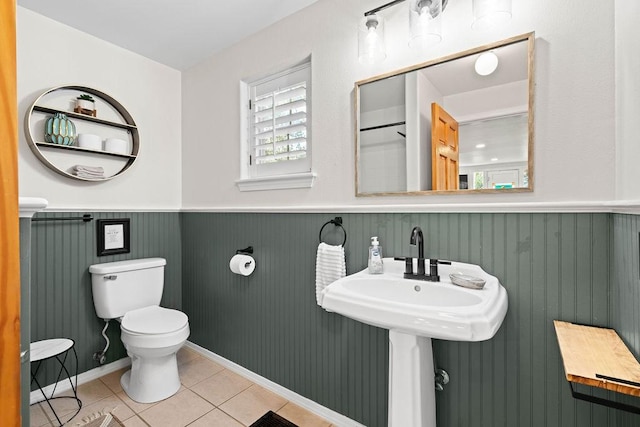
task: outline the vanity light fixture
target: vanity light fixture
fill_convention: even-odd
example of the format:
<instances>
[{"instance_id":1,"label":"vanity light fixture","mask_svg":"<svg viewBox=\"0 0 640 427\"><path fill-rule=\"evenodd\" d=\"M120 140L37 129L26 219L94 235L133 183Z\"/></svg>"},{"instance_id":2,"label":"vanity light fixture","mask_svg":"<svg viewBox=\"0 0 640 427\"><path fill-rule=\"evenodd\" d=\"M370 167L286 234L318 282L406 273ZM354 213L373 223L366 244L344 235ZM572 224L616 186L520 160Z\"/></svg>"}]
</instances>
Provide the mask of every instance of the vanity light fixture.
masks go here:
<instances>
[{"instance_id":1,"label":"vanity light fixture","mask_svg":"<svg viewBox=\"0 0 640 427\"><path fill-rule=\"evenodd\" d=\"M411 37L409 41L410 47L419 49L437 44L441 40L442 14L449 0L409 0L409 7ZM358 43L359 61L364 64L372 64L380 62L386 58L386 52L384 43L384 27L382 19L378 12L407 0L394 0L364 13L364 19L360 21Z\"/></svg>"},{"instance_id":2,"label":"vanity light fixture","mask_svg":"<svg viewBox=\"0 0 640 427\"><path fill-rule=\"evenodd\" d=\"M408 44L412 48L420 50L430 47L440 42L442 38L442 15L448 3L448 0L409 0L409 15L410 37ZM390 7L406 1L407 0L394 0L364 13L364 18L360 22L359 27L358 48L359 61L364 64L372 64L380 62L386 58L386 53L384 35L384 25L382 17L379 12ZM473 0L473 14L474 20L472 27L480 30L489 29L511 18L511 0Z\"/></svg>"},{"instance_id":3,"label":"vanity light fixture","mask_svg":"<svg viewBox=\"0 0 640 427\"><path fill-rule=\"evenodd\" d=\"M485 148L486 146L487 145L482 143L480 144L475 145L475 148L481 149L479 148Z\"/></svg>"},{"instance_id":4,"label":"vanity light fixture","mask_svg":"<svg viewBox=\"0 0 640 427\"><path fill-rule=\"evenodd\" d=\"M512 0L473 0L472 7L474 20L472 26L473 29L481 30L482 31L489 30L511 19L512 13Z\"/></svg>"},{"instance_id":5,"label":"vanity light fixture","mask_svg":"<svg viewBox=\"0 0 640 427\"><path fill-rule=\"evenodd\" d=\"M487 76L493 73L497 68L499 60L496 54L492 51L488 51L483 53L479 55L475 62L474 68L477 74L481 76Z\"/></svg>"}]
</instances>

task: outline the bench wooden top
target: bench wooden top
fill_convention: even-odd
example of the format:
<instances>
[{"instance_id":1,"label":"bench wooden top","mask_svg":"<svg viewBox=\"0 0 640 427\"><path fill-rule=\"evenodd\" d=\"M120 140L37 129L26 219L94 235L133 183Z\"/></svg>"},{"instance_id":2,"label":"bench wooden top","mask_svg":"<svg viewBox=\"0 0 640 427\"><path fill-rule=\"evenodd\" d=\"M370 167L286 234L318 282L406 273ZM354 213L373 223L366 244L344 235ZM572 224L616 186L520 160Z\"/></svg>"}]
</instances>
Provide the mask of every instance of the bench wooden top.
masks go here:
<instances>
[{"instance_id":1,"label":"bench wooden top","mask_svg":"<svg viewBox=\"0 0 640 427\"><path fill-rule=\"evenodd\" d=\"M555 320L554 324L566 375L568 381L602 388L630 395L640 396L640 386L626 384L608 379L598 378L596 374L633 382L640 383L640 365L633 355L615 331L612 329L581 325Z\"/></svg>"}]
</instances>

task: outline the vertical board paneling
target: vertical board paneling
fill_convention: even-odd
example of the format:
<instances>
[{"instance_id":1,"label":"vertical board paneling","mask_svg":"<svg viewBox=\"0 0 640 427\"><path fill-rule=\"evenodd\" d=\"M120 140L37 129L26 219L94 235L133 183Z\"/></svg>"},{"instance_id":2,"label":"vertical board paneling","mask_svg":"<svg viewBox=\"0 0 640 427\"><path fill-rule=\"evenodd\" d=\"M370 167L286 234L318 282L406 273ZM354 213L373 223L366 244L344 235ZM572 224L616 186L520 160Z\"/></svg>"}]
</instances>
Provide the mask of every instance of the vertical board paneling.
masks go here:
<instances>
[{"instance_id":1,"label":"vertical board paneling","mask_svg":"<svg viewBox=\"0 0 640 427\"><path fill-rule=\"evenodd\" d=\"M19 222L20 232L20 352L28 350L31 339L31 327L30 322L31 303L30 298L31 290L31 272L30 268L31 264L31 220L28 218L20 218ZM22 425L30 425L29 393L29 389L26 385L30 383L30 368L29 363L20 360L20 396Z\"/></svg>"},{"instance_id":2,"label":"vertical board paneling","mask_svg":"<svg viewBox=\"0 0 640 427\"><path fill-rule=\"evenodd\" d=\"M504 324L492 340L480 343L434 341L437 364L449 372L452 382L437 396L438 426L555 426L612 425L614 411L573 400L566 384L552 324L554 319L606 325L611 308L609 297L611 214L481 214L355 213L342 215L348 235L346 247L348 274L366 268L369 237L379 236L385 256L416 256L417 250L408 244L412 226L419 225L424 230L426 256L480 264L487 271L497 276L508 291L509 309ZM319 229L336 214L183 213L182 218L183 248L183 307L190 317L194 342L323 405L372 427L387 425L388 361L388 332L322 310L315 303L315 260ZM235 276L228 270L228 262L235 250L253 244L258 268L251 277ZM327 225L322 239L333 244L341 242L343 235Z\"/></svg>"},{"instance_id":3,"label":"vertical board paneling","mask_svg":"<svg viewBox=\"0 0 640 427\"><path fill-rule=\"evenodd\" d=\"M166 258L168 263L165 272L165 285L162 304L167 307L182 308L182 256L178 213L93 213L94 219L131 218L131 253L98 257L96 245L96 221L86 223L82 221L58 221L32 222L31 231L31 341L63 337L74 339L80 373L98 366L92 357L94 352L101 351L106 344L100 333L105 324L96 316L92 298L90 277L88 269L91 264L154 256ZM107 333L111 342L107 355L107 363L127 356L119 338L120 334L117 322L112 322ZM43 384L54 383L56 371L43 368L39 380ZM85 213L65 212L61 213L39 213L37 218L50 217L80 216Z\"/></svg>"},{"instance_id":4,"label":"vertical board paneling","mask_svg":"<svg viewBox=\"0 0 640 427\"><path fill-rule=\"evenodd\" d=\"M190 340L298 393L371 427L387 425L388 361L388 332L322 310L315 303L315 258L320 226L337 215L342 216L348 235L346 247L348 274L366 268L369 237L379 235L385 256L416 256L417 250L408 244L412 226L423 227L426 256L476 263L498 277L508 292L509 310L501 329L492 340L480 343L433 341L437 364L449 372L452 382L437 396L438 426L575 426L629 427L640 424L640 417L572 399L566 382L551 321L557 319L615 327L638 356L640 352L640 259L638 236L640 220L632 215L587 214L452 214L384 213L324 214L118 212L93 214L97 218L131 218L131 253L107 257L96 257L95 223L41 222L32 225L32 259L31 340L65 336L76 340L81 373L96 366L91 354L103 348L102 321L96 318L91 296L88 266L93 263L156 256L168 258L163 305L182 309L189 315L192 333ZM257 270L251 277L236 276L229 271L228 262L235 250L254 245ZM125 356L115 324L108 329L112 343L108 361ZM338 244L344 237L339 229L327 225L322 240ZM37 216L67 216L74 213L45 213ZM53 381L46 373L43 382Z\"/></svg>"},{"instance_id":5,"label":"vertical board paneling","mask_svg":"<svg viewBox=\"0 0 640 427\"><path fill-rule=\"evenodd\" d=\"M183 261L184 281L183 287L184 309L189 316L192 327L192 341L288 388L370 425L376 425L376 418L386 418L387 379L386 374L388 362L386 330L372 328L325 311L316 305L315 288L315 259L319 231L323 224L336 215L258 214L199 214L183 214L182 225L185 257ZM365 261L368 238L357 237L355 244L361 247L365 241L365 255L352 252L351 241L357 234L371 236L370 231L379 225L377 215L354 215L363 221L344 222L348 233L347 249L349 259L359 258L359 264L348 263L348 271L357 271ZM245 277L232 274L227 265L236 249L253 246L257 269L253 275ZM342 241L343 235L331 229L331 224L322 235L333 243ZM207 262L198 254L207 254Z\"/></svg>"},{"instance_id":6,"label":"vertical board paneling","mask_svg":"<svg viewBox=\"0 0 640 427\"><path fill-rule=\"evenodd\" d=\"M624 341L629 347L637 359L640 358L640 257L639 248L640 216L632 215L614 214L612 219L613 237L611 287L609 304L611 324L619 333ZM614 419L619 426L630 427L639 425L638 416L619 411L614 416L609 418L611 423ZM638 405L637 398L628 397L624 402L633 405Z\"/></svg>"}]
</instances>

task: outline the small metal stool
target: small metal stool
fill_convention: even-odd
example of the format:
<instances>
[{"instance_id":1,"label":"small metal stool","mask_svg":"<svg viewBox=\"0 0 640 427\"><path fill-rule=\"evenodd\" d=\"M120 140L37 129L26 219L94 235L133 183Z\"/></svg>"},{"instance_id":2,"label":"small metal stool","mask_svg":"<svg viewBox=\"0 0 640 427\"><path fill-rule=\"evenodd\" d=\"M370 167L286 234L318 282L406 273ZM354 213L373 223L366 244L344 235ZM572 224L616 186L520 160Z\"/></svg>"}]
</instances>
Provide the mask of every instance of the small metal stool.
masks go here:
<instances>
[{"instance_id":1,"label":"small metal stool","mask_svg":"<svg viewBox=\"0 0 640 427\"><path fill-rule=\"evenodd\" d=\"M75 399L78 404L78 410L65 422L69 422L72 419L79 413L82 406L82 402L77 395L77 381L78 359L73 340L64 338L37 341L30 344L30 350L31 362L37 362L35 369L31 371L31 382L37 385L44 398L57 420L60 426L64 425L55 411L50 401L54 399L65 398ZM60 370L50 396L46 395L36 376L43 361L47 360L55 357L60 365ZM63 371L65 373L73 391L73 396L54 396L57 386L61 379ZM65 365L69 351L72 350L75 358L75 385L73 382L69 371Z\"/></svg>"}]
</instances>

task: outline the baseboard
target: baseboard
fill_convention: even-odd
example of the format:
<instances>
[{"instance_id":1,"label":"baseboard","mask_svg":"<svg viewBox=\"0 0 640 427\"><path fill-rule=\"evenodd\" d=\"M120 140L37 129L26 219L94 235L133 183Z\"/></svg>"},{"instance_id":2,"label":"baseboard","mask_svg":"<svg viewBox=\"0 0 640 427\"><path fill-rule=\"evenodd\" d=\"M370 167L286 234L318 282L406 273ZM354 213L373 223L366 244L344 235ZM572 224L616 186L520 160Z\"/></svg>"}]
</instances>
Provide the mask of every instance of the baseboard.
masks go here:
<instances>
[{"instance_id":1,"label":"baseboard","mask_svg":"<svg viewBox=\"0 0 640 427\"><path fill-rule=\"evenodd\" d=\"M77 384L80 385L94 380L110 373L131 365L131 359L126 357L113 362L90 370L77 375ZM55 386L56 396L67 391L71 390L71 386L66 378L58 383L57 387L53 384L46 386L41 390L48 396L50 396ZM35 390L30 392L30 404L32 404L44 401L44 398L40 390Z\"/></svg>"},{"instance_id":2,"label":"baseboard","mask_svg":"<svg viewBox=\"0 0 640 427\"><path fill-rule=\"evenodd\" d=\"M339 427L365 427L365 426L341 414L334 411L277 384L241 366L187 340L186 346L195 351L226 368L279 395L293 403L313 413Z\"/></svg>"}]
</instances>

